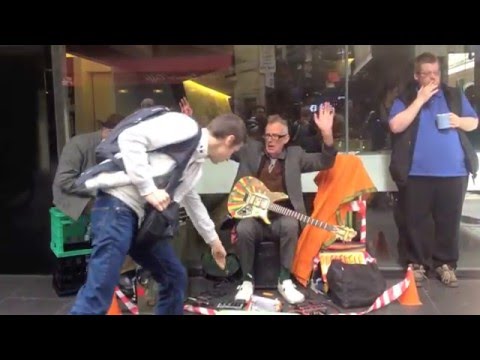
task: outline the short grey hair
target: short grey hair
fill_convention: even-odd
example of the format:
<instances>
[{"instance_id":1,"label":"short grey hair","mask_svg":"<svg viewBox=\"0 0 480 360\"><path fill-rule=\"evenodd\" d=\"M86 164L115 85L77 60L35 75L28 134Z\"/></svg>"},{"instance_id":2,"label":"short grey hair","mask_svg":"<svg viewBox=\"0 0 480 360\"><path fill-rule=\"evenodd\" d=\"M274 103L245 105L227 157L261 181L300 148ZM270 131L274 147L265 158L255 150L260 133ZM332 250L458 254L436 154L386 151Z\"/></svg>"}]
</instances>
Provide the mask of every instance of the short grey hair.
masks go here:
<instances>
[{"instance_id":1,"label":"short grey hair","mask_svg":"<svg viewBox=\"0 0 480 360\"><path fill-rule=\"evenodd\" d=\"M267 120L267 124L279 123L283 125L287 128L287 131L289 131L289 126L288 121L278 114L272 114L274 115L270 115Z\"/></svg>"}]
</instances>

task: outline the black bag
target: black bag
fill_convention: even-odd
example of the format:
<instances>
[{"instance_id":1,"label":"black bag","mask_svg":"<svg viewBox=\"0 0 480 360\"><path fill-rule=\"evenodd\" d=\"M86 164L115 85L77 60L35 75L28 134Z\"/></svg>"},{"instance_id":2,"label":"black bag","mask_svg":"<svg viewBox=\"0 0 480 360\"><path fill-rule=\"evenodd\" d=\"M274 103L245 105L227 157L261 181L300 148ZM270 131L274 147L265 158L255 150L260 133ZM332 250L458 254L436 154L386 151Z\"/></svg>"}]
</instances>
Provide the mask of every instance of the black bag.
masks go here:
<instances>
[{"instance_id":1,"label":"black bag","mask_svg":"<svg viewBox=\"0 0 480 360\"><path fill-rule=\"evenodd\" d=\"M109 134L96 148L96 156L97 164L107 159L111 159L112 161L117 162L123 166L123 163L114 157L120 151L118 143L118 136L126 129L138 124L139 123L157 116L162 115L170 111L167 107L161 106L156 106L149 108L143 108L136 111L122 120Z\"/></svg>"},{"instance_id":2,"label":"black bag","mask_svg":"<svg viewBox=\"0 0 480 360\"><path fill-rule=\"evenodd\" d=\"M147 206L144 220L139 230L138 231L134 241L136 246L147 248L151 247L155 242L164 238L167 236L174 236L178 229L179 210L180 208L179 204L175 202L171 202L167 208L161 212L157 210L149 204Z\"/></svg>"},{"instance_id":3,"label":"black bag","mask_svg":"<svg viewBox=\"0 0 480 360\"><path fill-rule=\"evenodd\" d=\"M386 282L378 267L375 263L363 264L346 264L338 260L333 260L329 268L327 274L327 280L329 289L328 294L335 304L344 308L351 308L371 306L374 302L386 289Z\"/></svg>"}]
</instances>

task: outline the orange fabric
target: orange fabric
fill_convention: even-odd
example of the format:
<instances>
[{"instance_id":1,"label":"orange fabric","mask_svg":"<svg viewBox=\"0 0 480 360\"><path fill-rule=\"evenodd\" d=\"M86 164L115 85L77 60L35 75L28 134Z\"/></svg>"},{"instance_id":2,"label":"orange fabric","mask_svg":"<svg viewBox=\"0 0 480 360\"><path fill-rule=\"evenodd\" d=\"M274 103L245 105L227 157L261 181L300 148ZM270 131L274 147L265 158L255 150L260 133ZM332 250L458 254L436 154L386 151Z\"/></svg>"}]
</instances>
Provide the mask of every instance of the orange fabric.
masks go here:
<instances>
[{"instance_id":1,"label":"orange fabric","mask_svg":"<svg viewBox=\"0 0 480 360\"><path fill-rule=\"evenodd\" d=\"M338 154L333 167L325 171L320 171L314 180L318 188L314 203L313 213L311 217L328 223L334 225L344 225L347 212L350 211L350 202L360 196L365 200L371 193L377 191L364 167L360 158L354 155L348 154ZM307 225L302 232L298 241L292 269L293 273L299 282L305 286L309 280L313 266L313 260L320 250L332 244L335 240L334 234L313 226Z\"/></svg>"}]
</instances>

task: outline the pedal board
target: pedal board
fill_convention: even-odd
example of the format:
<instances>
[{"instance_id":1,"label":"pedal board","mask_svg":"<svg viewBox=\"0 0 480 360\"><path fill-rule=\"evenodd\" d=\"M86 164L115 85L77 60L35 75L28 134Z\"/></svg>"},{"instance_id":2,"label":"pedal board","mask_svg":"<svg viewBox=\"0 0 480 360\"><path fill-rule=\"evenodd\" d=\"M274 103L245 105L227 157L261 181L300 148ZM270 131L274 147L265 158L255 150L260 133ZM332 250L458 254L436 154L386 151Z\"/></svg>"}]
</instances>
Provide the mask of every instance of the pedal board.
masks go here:
<instances>
[{"instance_id":1,"label":"pedal board","mask_svg":"<svg viewBox=\"0 0 480 360\"><path fill-rule=\"evenodd\" d=\"M245 306L246 305L244 301L235 301L231 302L223 302L219 303L216 305L216 309L221 310L243 310Z\"/></svg>"},{"instance_id":2,"label":"pedal board","mask_svg":"<svg viewBox=\"0 0 480 360\"><path fill-rule=\"evenodd\" d=\"M207 298L201 297L188 297L186 300L186 302L194 306L205 307L210 307L211 304L210 303Z\"/></svg>"},{"instance_id":3,"label":"pedal board","mask_svg":"<svg viewBox=\"0 0 480 360\"><path fill-rule=\"evenodd\" d=\"M324 305L305 305L303 306L296 306L294 311L301 314L302 315L326 315L327 313L327 307Z\"/></svg>"}]
</instances>

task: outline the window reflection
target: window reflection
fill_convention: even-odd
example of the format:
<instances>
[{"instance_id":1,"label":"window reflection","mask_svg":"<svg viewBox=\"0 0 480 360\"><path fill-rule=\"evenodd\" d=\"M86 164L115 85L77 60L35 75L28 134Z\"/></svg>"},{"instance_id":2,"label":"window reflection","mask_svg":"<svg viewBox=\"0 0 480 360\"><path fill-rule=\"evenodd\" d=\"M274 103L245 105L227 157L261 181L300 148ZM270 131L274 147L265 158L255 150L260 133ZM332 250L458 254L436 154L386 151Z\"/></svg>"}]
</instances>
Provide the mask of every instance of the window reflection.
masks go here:
<instances>
[{"instance_id":1,"label":"window reflection","mask_svg":"<svg viewBox=\"0 0 480 360\"><path fill-rule=\"evenodd\" d=\"M64 82L69 89L71 129L73 133L82 133L94 130L98 120L102 120L112 113L128 114L138 108L145 99L174 108L184 95L189 99L199 122L205 124L219 112L233 111L247 119L254 117L257 108L262 107L266 115L278 113L290 119L292 133L300 128L304 136L315 136L315 126L308 126L309 114L306 109L326 101L333 103L336 109L334 131L338 147L344 149L347 142L349 150L365 152L389 151L388 112L394 98L413 75L412 61L422 51L431 51L439 55L443 66L439 74L421 74L421 76L440 76L448 84L462 89L476 110L480 109L478 84L480 71L474 64L480 47L475 45L220 45L68 45L66 58L68 75ZM478 130L469 134L476 148L480 148L480 136ZM313 148L307 140L303 147Z\"/></svg>"},{"instance_id":2,"label":"window reflection","mask_svg":"<svg viewBox=\"0 0 480 360\"><path fill-rule=\"evenodd\" d=\"M291 141L310 152L321 151L321 144L312 117L311 109L325 101L331 102L336 108L334 131L337 147L342 150L358 151L362 154L370 153L385 154L387 160L391 146L388 124L389 112L394 100L413 76L413 60L421 52L430 51L438 55L441 61L440 73L424 74L420 76L441 76L443 81L462 90L476 111L480 111L480 88L479 45L161 45L68 45L67 50L67 76L63 84L69 88L69 110L72 134L92 131L113 112L127 115L146 103L162 104L177 109L179 100L186 95L192 107L195 119L203 126L219 113L233 111L245 119L252 135L261 141L266 117L277 112L289 120ZM394 199L389 192L377 195L370 205L368 232L371 239L381 239L380 232L384 235L393 254L397 236L391 210ZM480 129L467 133L476 149L480 152ZM389 173L371 174L382 179L389 178ZM473 209L480 200L467 198ZM393 255L385 260L395 263L397 257ZM474 248L476 243L472 240L469 248ZM469 224L470 228L479 224Z\"/></svg>"}]
</instances>

